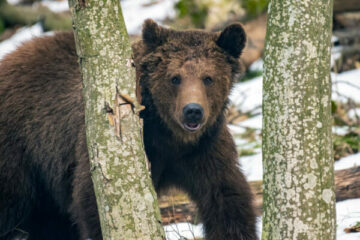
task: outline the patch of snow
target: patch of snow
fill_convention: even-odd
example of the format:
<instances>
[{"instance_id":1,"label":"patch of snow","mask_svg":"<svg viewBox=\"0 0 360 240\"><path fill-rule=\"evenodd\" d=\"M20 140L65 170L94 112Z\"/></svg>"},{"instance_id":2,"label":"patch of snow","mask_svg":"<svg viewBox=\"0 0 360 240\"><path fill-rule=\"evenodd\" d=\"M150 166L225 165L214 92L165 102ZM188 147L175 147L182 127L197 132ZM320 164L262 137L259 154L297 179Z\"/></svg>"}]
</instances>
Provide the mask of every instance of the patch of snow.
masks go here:
<instances>
[{"instance_id":1,"label":"patch of snow","mask_svg":"<svg viewBox=\"0 0 360 240\"><path fill-rule=\"evenodd\" d=\"M339 41L338 37L334 35L332 35L331 40L332 44L333 44Z\"/></svg>"},{"instance_id":2,"label":"patch of snow","mask_svg":"<svg viewBox=\"0 0 360 240\"><path fill-rule=\"evenodd\" d=\"M255 109L261 106L262 104L262 77L257 77L252 80L246 81L247 82L236 83L233 88L229 97L230 100L232 104L234 104L237 108L243 112L247 112Z\"/></svg>"},{"instance_id":3,"label":"patch of snow","mask_svg":"<svg viewBox=\"0 0 360 240\"><path fill-rule=\"evenodd\" d=\"M346 157L342 158L339 160L335 162L334 166L335 170L340 170L354 167L359 166L360 166L360 153L358 153L356 154L350 155Z\"/></svg>"},{"instance_id":4,"label":"patch of snow","mask_svg":"<svg viewBox=\"0 0 360 240\"><path fill-rule=\"evenodd\" d=\"M135 0L122 0L121 2L122 10L126 26L129 34L139 34L141 31L141 27L145 19L150 18L154 19L156 21L161 22L167 18L171 18L175 17L176 13L174 7L178 0ZM58 1L46 0L34 4L40 4L47 7L54 12L61 12L69 10L68 1L64 0ZM9 3L15 5L21 2L19 0L8 0Z\"/></svg>"},{"instance_id":5,"label":"patch of snow","mask_svg":"<svg viewBox=\"0 0 360 240\"><path fill-rule=\"evenodd\" d=\"M349 200L342 201L336 203L337 231L337 240L359 240L360 238L360 232L354 233L348 233L344 232L344 229L351 226L355 225L358 222L360 222L360 199L351 199Z\"/></svg>"},{"instance_id":6,"label":"patch of snow","mask_svg":"<svg viewBox=\"0 0 360 240\"><path fill-rule=\"evenodd\" d=\"M348 126L332 126L332 133L339 135L346 135L349 131L350 127Z\"/></svg>"},{"instance_id":7,"label":"patch of snow","mask_svg":"<svg viewBox=\"0 0 360 240\"><path fill-rule=\"evenodd\" d=\"M245 128L237 126L238 125L229 124L227 125L229 130L230 130L230 133L234 135L237 134L242 134L246 132Z\"/></svg>"},{"instance_id":8,"label":"patch of snow","mask_svg":"<svg viewBox=\"0 0 360 240\"><path fill-rule=\"evenodd\" d=\"M198 238L202 238L204 236L203 232L203 228L202 224L194 225L190 223L175 223L177 224L172 224L164 226L166 237L167 240L177 240L190 239L194 239L194 237Z\"/></svg>"},{"instance_id":9,"label":"patch of snow","mask_svg":"<svg viewBox=\"0 0 360 240\"><path fill-rule=\"evenodd\" d=\"M249 70L252 71L263 71L263 63L264 65L263 59L260 58L254 62L249 66Z\"/></svg>"},{"instance_id":10,"label":"patch of snow","mask_svg":"<svg viewBox=\"0 0 360 240\"><path fill-rule=\"evenodd\" d=\"M260 114L256 116L245 120L238 123L237 125L241 127L247 128L262 129L262 114Z\"/></svg>"},{"instance_id":11,"label":"patch of snow","mask_svg":"<svg viewBox=\"0 0 360 240\"><path fill-rule=\"evenodd\" d=\"M51 11L56 12L61 12L68 11L69 9L68 1L66 0L58 1L46 0L38 3L50 9Z\"/></svg>"},{"instance_id":12,"label":"patch of snow","mask_svg":"<svg viewBox=\"0 0 360 240\"><path fill-rule=\"evenodd\" d=\"M161 21L165 19L174 17L176 13L174 7L175 3L179 0L160 0L156 1L148 0L123 0L121 3L125 21L127 29L130 34L139 34L141 30L141 27L145 19L152 18L157 21ZM44 33L40 23L38 23L30 27L24 27L20 29L10 38L0 43L0 59L9 53L13 51L24 42L41 35ZM47 6L51 10L55 12L59 12L68 10L68 1L53 1L48 0L37 3ZM11 4L16 4L18 0L10 0Z\"/></svg>"},{"instance_id":13,"label":"patch of snow","mask_svg":"<svg viewBox=\"0 0 360 240\"><path fill-rule=\"evenodd\" d=\"M240 157L239 160L240 165L247 180L250 181L262 180L263 175L262 160L262 154L261 152L253 155Z\"/></svg>"},{"instance_id":14,"label":"patch of snow","mask_svg":"<svg viewBox=\"0 0 360 240\"><path fill-rule=\"evenodd\" d=\"M139 34L141 31L141 27L145 19L150 18L154 19L156 21L161 22L167 18L171 18L175 17L176 13L174 7L175 3L179 0L156 0L158 1L150 0L136 0L138 1L130 0L122 0L121 2L122 10L126 26L129 34ZM55 1L47 0L39 3L49 8L52 12L58 12L67 11L69 8L68 1Z\"/></svg>"},{"instance_id":15,"label":"patch of snow","mask_svg":"<svg viewBox=\"0 0 360 240\"><path fill-rule=\"evenodd\" d=\"M20 3L22 1L20 0L7 0L7 4L8 3L12 5L16 5Z\"/></svg>"},{"instance_id":16,"label":"patch of snow","mask_svg":"<svg viewBox=\"0 0 360 240\"><path fill-rule=\"evenodd\" d=\"M167 240L177 240L194 239L194 237L199 238L203 238L204 236L203 229L203 225L201 224L195 225L188 223L175 223L177 224L173 224L164 226L165 231ZM262 217L257 217L256 222L257 235L259 239L261 239L262 223Z\"/></svg>"},{"instance_id":17,"label":"patch of snow","mask_svg":"<svg viewBox=\"0 0 360 240\"><path fill-rule=\"evenodd\" d=\"M355 108L350 110L349 109L348 114L349 118L354 119L356 119L356 117L360 117L360 108Z\"/></svg>"},{"instance_id":18,"label":"patch of snow","mask_svg":"<svg viewBox=\"0 0 360 240\"><path fill-rule=\"evenodd\" d=\"M345 102L350 98L356 102L360 102L360 69L354 69L356 70L352 70L340 73L341 74L336 74L332 73L331 75L333 83L332 88L333 93L332 95L332 99L340 101Z\"/></svg>"},{"instance_id":19,"label":"patch of snow","mask_svg":"<svg viewBox=\"0 0 360 240\"><path fill-rule=\"evenodd\" d=\"M42 27L40 23L36 23L36 24L30 27L24 27L20 29L10 38L0 43L0 59L4 57L7 54L13 51L20 45L26 41L27 41L35 37L41 36L44 32Z\"/></svg>"},{"instance_id":20,"label":"patch of snow","mask_svg":"<svg viewBox=\"0 0 360 240\"><path fill-rule=\"evenodd\" d=\"M334 47L333 46L331 55L330 64L331 68L335 65L336 61L341 58L342 55L341 54L342 47L340 46L336 47Z\"/></svg>"},{"instance_id":21,"label":"patch of snow","mask_svg":"<svg viewBox=\"0 0 360 240\"><path fill-rule=\"evenodd\" d=\"M250 143L246 140L242 138L236 137L238 138L234 138L234 141L237 147L238 146L239 148L239 144L242 148L242 146L247 144Z\"/></svg>"},{"instance_id":22,"label":"patch of snow","mask_svg":"<svg viewBox=\"0 0 360 240\"><path fill-rule=\"evenodd\" d=\"M150 18L154 19L155 21L160 22L167 18L171 18L175 17L176 13L174 7L175 3L179 0L160 0L156 1L146 0L136 0L138 1L130 0L122 0L121 4L126 25L128 33L131 34L139 34L141 31L141 27L145 19Z\"/></svg>"},{"instance_id":23,"label":"patch of snow","mask_svg":"<svg viewBox=\"0 0 360 240\"><path fill-rule=\"evenodd\" d=\"M256 227L258 239L261 239L262 231L262 216L258 216L260 217L257 217L256 222Z\"/></svg>"}]
</instances>

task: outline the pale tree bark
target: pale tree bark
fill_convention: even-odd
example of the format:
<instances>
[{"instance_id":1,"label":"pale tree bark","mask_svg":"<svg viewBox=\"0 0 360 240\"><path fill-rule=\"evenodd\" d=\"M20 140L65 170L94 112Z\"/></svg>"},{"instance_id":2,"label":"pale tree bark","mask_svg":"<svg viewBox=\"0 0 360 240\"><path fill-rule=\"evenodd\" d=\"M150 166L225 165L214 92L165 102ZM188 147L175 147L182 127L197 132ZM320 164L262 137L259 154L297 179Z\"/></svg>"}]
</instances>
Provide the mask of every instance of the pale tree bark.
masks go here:
<instances>
[{"instance_id":1,"label":"pale tree bark","mask_svg":"<svg viewBox=\"0 0 360 240\"><path fill-rule=\"evenodd\" d=\"M264 120L263 133L264 185L264 208L262 236L264 240L295 239L323 239L330 240L335 239L335 203L333 161L331 134L331 110L330 47L333 0L305 0L301 1L291 0L284 1L278 0L272 0L269 7L269 15L266 38L264 80L263 109Z\"/></svg>"},{"instance_id":2,"label":"pale tree bark","mask_svg":"<svg viewBox=\"0 0 360 240\"><path fill-rule=\"evenodd\" d=\"M75 37L83 80L83 93L85 104L86 131L92 177L98 206L103 238L115 240L131 240L135 239L150 240L164 239L164 234L160 221L160 216L155 192L150 178L143 147L140 122L136 114L140 107L135 100L135 74L132 64L131 49L122 14L119 0L69 0L70 9L73 18Z\"/></svg>"}]
</instances>

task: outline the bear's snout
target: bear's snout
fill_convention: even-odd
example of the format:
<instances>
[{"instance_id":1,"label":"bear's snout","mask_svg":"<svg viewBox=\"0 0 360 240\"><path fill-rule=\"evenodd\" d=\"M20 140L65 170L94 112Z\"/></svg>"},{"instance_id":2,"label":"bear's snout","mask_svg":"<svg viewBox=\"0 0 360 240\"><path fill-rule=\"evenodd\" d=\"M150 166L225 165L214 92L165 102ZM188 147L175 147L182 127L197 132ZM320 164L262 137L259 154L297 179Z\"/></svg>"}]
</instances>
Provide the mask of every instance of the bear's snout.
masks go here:
<instances>
[{"instance_id":1,"label":"bear's snout","mask_svg":"<svg viewBox=\"0 0 360 240\"><path fill-rule=\"evenodd\" d=\"M184 117L186 122L193 123L198 123L202 120L203 116L203 109L201 105L197 103L189 103L191 104L187 104L183 109L183 111Z\"/></svg>"},{"instance_id":2,"label":"bear's snout","mask_svg":"<svg viewBox=\"0 0 360 240\"><path fill-rule=\"evenodd\" d=\"M195 131L199 129L201 124L200 124L203 118L203 113L204 111L201 105L197 103L189 103L183 108L183 112L184 126L187 130L191 131Z\"/></svg>"}]
</instances>

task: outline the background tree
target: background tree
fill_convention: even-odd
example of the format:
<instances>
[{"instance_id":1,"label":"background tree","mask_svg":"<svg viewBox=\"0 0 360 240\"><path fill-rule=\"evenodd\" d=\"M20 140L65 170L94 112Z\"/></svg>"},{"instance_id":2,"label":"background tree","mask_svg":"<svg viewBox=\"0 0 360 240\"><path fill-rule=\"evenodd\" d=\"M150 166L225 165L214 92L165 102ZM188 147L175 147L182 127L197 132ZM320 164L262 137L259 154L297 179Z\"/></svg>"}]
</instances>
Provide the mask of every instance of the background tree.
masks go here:
<instances>
[{"instance_id":1,"label":"background tree","mask_svg":"<svg viewBox=\"0 0 360 240\"><path fill-rule=\"evenodd\" d=\"M139 110L139 105L133 101L135 97L135 74L132 65L132 54L122 14L119 0L108 1L78 0L68 0L73 18L77 49L83 80L83 93L85 104L86 128L87 139L92 175L99 212L103 239L141 239L145 240L164 239L164 235L160 220L160 216L156 197L149 174L143 148L141 130L139 119L136 114Z\"/></svg>"},{"instance_id":2,"label":"background tree","mask_svg":"<svg viewBox=\"0 0 360 240\"><path fill-rule=\"evenodd\" d=\"M335 239L335 205L333 161L331 134L331 90L330 67L330 44L332 24L332 12L333 0L327 0L300 1L290 0L286 1L274 0L270 4L266 38L264 80L263 109L264 118L263 135L264 189L263 239L329 239Z\"/></svg>"}]
</instances>

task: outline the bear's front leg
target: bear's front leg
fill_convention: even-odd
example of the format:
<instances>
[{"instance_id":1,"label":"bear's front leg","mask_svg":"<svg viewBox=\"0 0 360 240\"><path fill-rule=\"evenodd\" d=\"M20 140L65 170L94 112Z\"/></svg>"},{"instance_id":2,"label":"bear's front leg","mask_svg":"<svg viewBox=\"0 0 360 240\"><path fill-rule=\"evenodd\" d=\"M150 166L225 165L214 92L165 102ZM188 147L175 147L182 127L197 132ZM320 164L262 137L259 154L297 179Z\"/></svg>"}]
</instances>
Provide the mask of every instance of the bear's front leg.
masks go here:
<instances>
[{"instance_id":1,"label":"bear's front leg","mask_svg":"<svg viewBox=\"0 0 360 240\"><path fill-rule=\"evenodd\" d=\"M232 169L221 168L221 170L214 166L213 170L223 171L221 174L208 175L212 171L196 176L193 180L193 193L190 193L193 199L197 204L202 221L203 221L206 240L253 240L257 239L256 234L256 218L252 204L252 196L248 185L242 173L234 165Z\"/></svg>"},{"instance_id":2,"label":"bear's front leg","mask_svg":"<svg viewBox=\"0 0 360 240\"><path fill-rule=\"evenodd\" d=\"M187 170L190 176L186 176L184 183L188 192L197 205L199 210L200 216L203 222L204 226L206 240L253 240L257 239L256 232L256 217L254 209L252 205L252 194L249 186L244 176L240 171L237 161L237 154L231 138L224 141L220 144L213 145L207 153L197 159L193 159L193 166Z\"/></svg>"}]
</instances>

